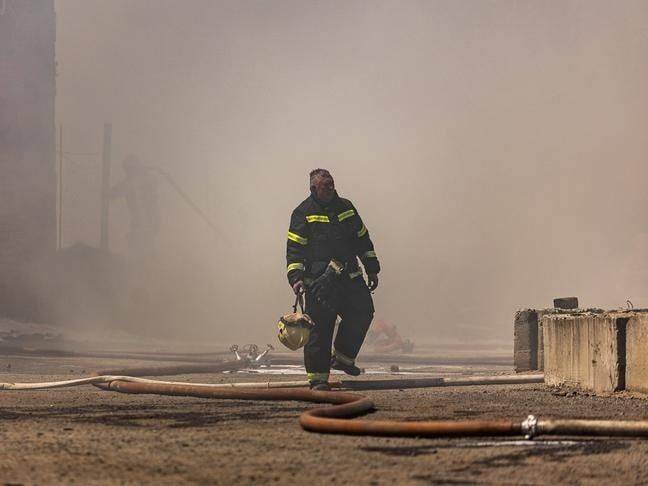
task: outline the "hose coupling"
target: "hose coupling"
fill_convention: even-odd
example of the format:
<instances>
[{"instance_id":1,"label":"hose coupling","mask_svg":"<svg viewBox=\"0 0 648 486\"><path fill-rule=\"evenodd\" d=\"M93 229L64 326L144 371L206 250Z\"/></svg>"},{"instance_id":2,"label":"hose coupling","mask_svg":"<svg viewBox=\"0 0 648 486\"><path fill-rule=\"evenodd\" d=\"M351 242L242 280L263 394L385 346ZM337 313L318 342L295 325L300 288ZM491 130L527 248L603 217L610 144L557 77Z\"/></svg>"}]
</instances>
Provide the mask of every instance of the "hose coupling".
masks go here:
<instances>
[{"instance_id":1,"label":"hose coupling","mask_svg":"<svg viewBox=\"0 0 648 486\"><path fill-rule=\"evenodd\" d=\"M529 415L521 424L521 430L524 435L525 439L529 440L534 438L537 434L537 430L538 418L533 415Z\"/></svg>"}]
</instances>

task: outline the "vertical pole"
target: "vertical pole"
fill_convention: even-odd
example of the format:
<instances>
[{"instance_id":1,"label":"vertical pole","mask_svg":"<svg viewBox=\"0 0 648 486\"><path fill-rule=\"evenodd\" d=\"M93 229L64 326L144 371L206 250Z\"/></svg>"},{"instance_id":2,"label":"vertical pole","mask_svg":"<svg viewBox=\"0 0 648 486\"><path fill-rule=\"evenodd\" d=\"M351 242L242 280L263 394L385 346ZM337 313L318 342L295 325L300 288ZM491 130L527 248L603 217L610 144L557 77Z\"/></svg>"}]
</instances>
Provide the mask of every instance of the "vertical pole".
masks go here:
<instances>
[{"instance_id":1,"label":"vertical pole","mask_svg":"<svg viewBox=\"0 0 648 486\"><path fill-rule=\"evenodd\" d=\"M60 250L62 249L62 226L63 204L63 128L61 123L59 127L59 150L58 185L58 220L57 249Z\"/></svg>"},{"instance_id":2,"label":"vertical pole","mask_svg":"<svg viewBox=\"0 0 648 486\"><path fill-rule=\"evenodd\" d=\"M208 214L211 214L210 201L210 164L208 160L206 160L205 183L205 202L204 206Z\"/></svg>"},{"instance_id":3,"label":"vertical pole","mask_svg":"<svg viewBox=\"0 0 648 486\"><path fill-rule=\"evenodd\" d=\"M105 251L109 251L109 236L108 232L109 228L110 180L111 170L110 172L112 125L109 123L104 123L103 147L102 156L102 188L101 221L100 248Z\"/></svg>"}]
</instances>

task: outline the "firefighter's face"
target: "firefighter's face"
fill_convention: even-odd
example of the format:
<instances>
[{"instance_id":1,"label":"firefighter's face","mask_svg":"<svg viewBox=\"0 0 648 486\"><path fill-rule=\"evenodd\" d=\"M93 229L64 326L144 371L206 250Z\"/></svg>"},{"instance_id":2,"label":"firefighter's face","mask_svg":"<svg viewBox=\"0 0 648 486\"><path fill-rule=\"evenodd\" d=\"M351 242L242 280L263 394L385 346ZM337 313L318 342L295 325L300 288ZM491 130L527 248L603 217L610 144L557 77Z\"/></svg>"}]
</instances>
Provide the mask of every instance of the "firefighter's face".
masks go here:
<instances>
[{"instance_id":1,"label":"firefighter's face","mask_svg":"<svg viewBox=\"0 0 648 486\"><path fill-rule=\"evenodd\" d=\"M314 180L313 184L316 195L319 200L326 202L330 202L333 198L335 194L335 187L333 178L330 176L319 176Z\"/></svg>"}]
</instances>

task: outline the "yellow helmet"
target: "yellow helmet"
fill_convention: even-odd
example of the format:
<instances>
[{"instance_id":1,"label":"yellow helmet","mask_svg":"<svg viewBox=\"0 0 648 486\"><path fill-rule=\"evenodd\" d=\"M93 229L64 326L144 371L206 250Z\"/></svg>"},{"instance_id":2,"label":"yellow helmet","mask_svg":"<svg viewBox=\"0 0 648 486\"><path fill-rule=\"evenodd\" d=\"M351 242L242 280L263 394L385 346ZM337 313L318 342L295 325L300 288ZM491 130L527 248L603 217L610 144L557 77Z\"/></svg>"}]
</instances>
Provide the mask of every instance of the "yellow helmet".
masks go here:
<instances>
[{"instance_id":1,"label":"yellow helmet","mask_svg":"<svg viewBox=\"0 0 648 486\"><path fill-rule=\"evenodd\" d=\"M296 313L290 313L281 317L277 325L279 330L278 335L279 341L288 348L294 351L304 346L308 341L311 329L314 327L314 323L308 314Z\"/></svg>"},{"instance_id":2,"label":"yellow helmet","mask_svg":"<svg viewBox=\"0 0 648 486\"><path fill-rule=\"evenodd\" d=\"M308 342L311 329L316 325L308 315L303 313L303 305L299 295L294 307L294 312L281 317L277 325L279 331L278 336L279 341L288 348L294 351L302 347ZM297 301L302 308L302 312L297 312Z\"/></svg>"}]
</instances>

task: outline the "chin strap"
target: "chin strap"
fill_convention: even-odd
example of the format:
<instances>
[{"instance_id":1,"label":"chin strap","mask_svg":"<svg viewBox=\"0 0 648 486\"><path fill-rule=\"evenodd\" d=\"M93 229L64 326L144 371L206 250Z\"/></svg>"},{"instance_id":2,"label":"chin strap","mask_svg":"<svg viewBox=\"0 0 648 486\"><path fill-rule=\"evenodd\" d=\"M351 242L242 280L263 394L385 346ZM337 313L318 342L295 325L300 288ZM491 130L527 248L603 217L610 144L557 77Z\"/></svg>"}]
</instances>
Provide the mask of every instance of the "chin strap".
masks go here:
<instances>
[{"instance_id":1,"label":"chin strap","mask_svg":"<svg viewBox=\"0 0 648 486\"><path fill-rule=\"evenodd\" d=\"M301 310L301 313L304 313L304 302L303 295L304 294L301 293L297 294L295 302L293 306L293 312L296 314L297 310L298 305Z\"/></svg>"}]
</instances>

